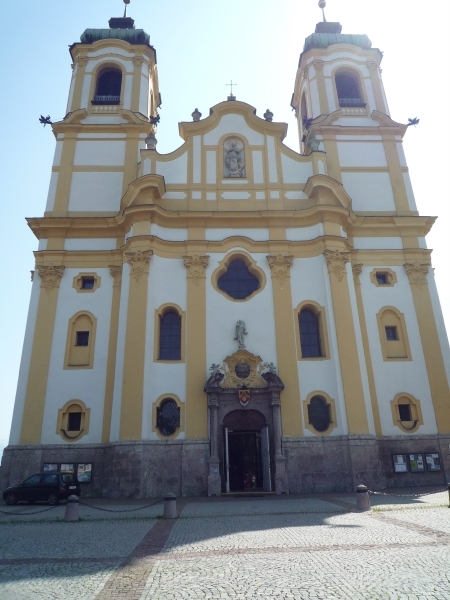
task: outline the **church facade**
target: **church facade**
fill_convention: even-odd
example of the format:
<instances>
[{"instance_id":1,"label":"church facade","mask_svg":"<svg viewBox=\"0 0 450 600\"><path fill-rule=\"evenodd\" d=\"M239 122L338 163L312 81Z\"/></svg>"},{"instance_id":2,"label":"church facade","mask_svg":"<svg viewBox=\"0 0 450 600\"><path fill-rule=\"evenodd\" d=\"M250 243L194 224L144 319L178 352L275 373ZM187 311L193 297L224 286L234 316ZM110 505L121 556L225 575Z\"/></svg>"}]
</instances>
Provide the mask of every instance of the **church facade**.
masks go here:
<instances>
[{"instance_id":1,"label":"church facade","mask_svg":"<svg viewBox=\"0 0 450 600\"><path fill-rule=\"evenodd\" d=\"M85 495L111 497L150 497L173 492L178 495L216 495L253 490L281 493L351 490L361 482L374 489L444 483L450 474L450 352L425 237L435 221L417 211L401 142L408 126L391 120L380 71L381 54L365 35L342 35L339 23L319 23L300 56L292 101L297 116L301 154L283 145L287 126L232 96L212 108L206 119L195 109L192 121L178 125L184 144L169 154L157 153L156 127L159 96L156 56L147 34L127 18L110 20L110 29L88 29L70 49L74 67L65 119L52 125L57 144L44 216L27 220L39 243L10 441L2 461L3 484L14 483L33 473L56 470L77 472Z\"/></svg>"}]
</instances>

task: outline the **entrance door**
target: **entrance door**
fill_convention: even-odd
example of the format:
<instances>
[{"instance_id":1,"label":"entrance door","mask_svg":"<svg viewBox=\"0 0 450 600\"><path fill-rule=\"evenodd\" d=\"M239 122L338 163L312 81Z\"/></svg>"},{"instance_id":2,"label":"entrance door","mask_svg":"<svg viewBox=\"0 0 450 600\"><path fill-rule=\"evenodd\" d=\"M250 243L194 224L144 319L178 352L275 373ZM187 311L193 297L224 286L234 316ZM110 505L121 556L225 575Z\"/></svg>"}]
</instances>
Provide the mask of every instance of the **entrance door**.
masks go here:
<instances>
[{"instance_id":1,"label":"entrance door","mask_svg":"<svg viewBox=\"0 0 450 600\"><path fill-rule=\"evenodd\" d=\"M270 459L269 442L269 438L268 427L264 427L261 431L261 456L262 460L263 482L263 490L271 492L271 474Z\"/></svg>"},{"instance_id":2,"label":"entrance door","mask_svg":"<svg viewBox=\"0 0 450 600\"><path fill-rule=\"evenodd\" d=\"M261 448L261 433L252 431L228 431L228 447L229 475L230 491L242 491L263 488L263 472Z\"/></svg>"}]
</instances>

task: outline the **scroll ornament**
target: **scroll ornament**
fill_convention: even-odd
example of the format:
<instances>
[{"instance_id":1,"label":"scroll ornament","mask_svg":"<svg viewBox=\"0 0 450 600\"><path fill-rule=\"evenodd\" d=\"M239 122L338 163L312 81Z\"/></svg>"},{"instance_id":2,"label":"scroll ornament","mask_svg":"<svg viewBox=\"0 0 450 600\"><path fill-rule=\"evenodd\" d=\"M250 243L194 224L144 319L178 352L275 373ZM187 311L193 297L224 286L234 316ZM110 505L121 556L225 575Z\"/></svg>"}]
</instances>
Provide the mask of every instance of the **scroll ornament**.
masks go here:
<instances>
[{"instance_id":1,"label":"scroll ornament","mask_svg":"<svg viewBox=\"0 0 450 600\"><path fill-rule=\"evenodd\" d=\"M141 279L143 274L148 274L148 269L151 257L153 254L153 250L145 250L143 251L139 250L135 252L126 252L127 262L130 266L130 273L138 284Z\"/></svg>"},{"instance_id":2,"label":"scroll ornament","mask_svg":"<svg viewBox=\"0 0 450 600\"><path fill-rule=\"evenodd\" d=\"M209 263L209 256L202 256L195 255L191 256L183 256L184 264L187 270L187 277L193 279L195 285L198 285L198 280L205 277L205 270Z\"/></svg>"},{"instance_id":3,"label":"scroll ornament","mask_svg":"<svg viewBox=\"0 0 450 600\"><path fill-rule=\"evenodd\" d=\"M330 274L334 273L338 281L343 281L342 280L346 273L346 269L345 264L350 261L346 254L341 254L337 249L336 251L326 250L324 253L327 263L328 269Z\"/></svg>"},{"instance_id":4,"label":"scroll ornament","mask_svg":"<svg viewBox=\"0 0 450 600\"><path fill-rule=\"evenodd\" d=\"M427 284L427 278L426 276L429 271L429 264L420 264L418 260L413 263L409 263L403 264L409 279L410 284L416 284L420 289L422 286Z\"/></svg>"},{"instance_id":5,"label":"scroll ornament","mask_svg":"<svg viewBox=\"0 0 450 600\"><path fill-rule=\"evenodd\" d=\"M290 268L292 265L294 256L292 255L284 256L280 254L276 256L266 256L272 273L272 277L278 280L280 287L282 288L286 278L290 276Z\"/></svg>"},{"instance_id":6,"label":"scroll ornament","mask_svg":"<svg viewBox=\"0 0 450 600\"><path fill-rule=\"evenodd\" d=\"M61 265L62 266L45 266L38 265L36 266L39 275L41 279L41 288L45 289L46 292L49 293L53 290L58 287L64 271L65 267Z\"/></svg>"}]
</instances>

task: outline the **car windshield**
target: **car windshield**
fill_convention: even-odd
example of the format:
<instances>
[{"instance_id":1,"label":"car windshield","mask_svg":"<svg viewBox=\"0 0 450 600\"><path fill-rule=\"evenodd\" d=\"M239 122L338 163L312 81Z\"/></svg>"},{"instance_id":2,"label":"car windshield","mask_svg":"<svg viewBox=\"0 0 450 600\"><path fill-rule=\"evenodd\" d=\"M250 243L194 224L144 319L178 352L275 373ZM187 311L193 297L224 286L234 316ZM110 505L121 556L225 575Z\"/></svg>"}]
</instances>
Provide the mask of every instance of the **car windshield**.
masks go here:
<instances>
[{"instance_id":1,"label":"car windshield","mask_svg":"<svg viewBox=\"0 0 450 600\"><path fill-rule=\"evenodd\" d=\"M64 473L66 474L61 474L61 478L63 483L72 483L75 481L75 477L74 474L68 473Z\"/></svg>"}]
</instances>

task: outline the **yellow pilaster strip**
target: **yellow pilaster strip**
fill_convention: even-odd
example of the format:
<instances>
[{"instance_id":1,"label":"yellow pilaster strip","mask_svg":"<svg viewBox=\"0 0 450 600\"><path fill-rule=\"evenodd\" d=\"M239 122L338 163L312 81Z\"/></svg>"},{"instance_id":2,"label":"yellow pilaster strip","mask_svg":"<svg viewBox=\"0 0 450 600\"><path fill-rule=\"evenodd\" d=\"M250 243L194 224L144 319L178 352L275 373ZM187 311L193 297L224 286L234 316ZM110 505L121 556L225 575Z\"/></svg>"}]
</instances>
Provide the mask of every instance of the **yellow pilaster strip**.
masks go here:
<instances>
[{"instance_id":1,"label":"yellow pilaster strip","mask_svg":"<svg viewBox=\"0 0 450 600\"><path fill-rule=\"evenodd\" d=\"M65 266L43 266L37 265L37 270L41 279L41 288L37 314L30 364L20 438L20 444L39 444L41 440L42 427L49 368L56 311L60 280L64 271Z\"/></svg>"},{"instance_id":2,"label":"yellow pilaster strip","mask_svg":"<svg viewBox=\"0 0 450 600\"><path fill-rule=\"evenodd\" d=\"M404 179L397 148L397 142L392 134L388 135L384 134L383 139L384 146L395 202L397 213L401 215L410 214L410 211Z\"/></svg>"},{"instance_id":3,"label":"yellow pilaster strip","mask_svg":"<svg viewBox=\"0 0 450 600\"><path fill-rule=\"evenodd\" d=\"M153 252L149 247L149 241L140 239L131 242L130 251L125 253L126 260L130 266L130 276L126 331L123 376L119 440L140 440L142 435L143 399L146 323L148 278L149 274L149 264Z\"/></svg>"},{"instance_id":4,"label":"yellow pilaster strip","mask_svg":"<svg viewBox=\"0 0 450 600\"><path fill-rule=\"evenodd\" d=\"M209 262L209 256L195 254L183 257L185 266L187 270L187 317L186 380L186 439L204 439L208 437L207 422L206 398L203 392L206 376L206 279L205 270Z\"/></svg>"},{"instance_id":5,"label":"yellow pilaster strip","mask_svg":"<svg viewBox=\"0 0 450 600\"><path fill-rule=\"evenodd\" d=\"M410 282L420 335L428 376L432 399L439 434L450 434L450 392L435 319L427 279L429 264L422 264L418 261L404 264Z\"/></svg>"},{"instance_id":6,"label":"yellow pilaster strip","mask_svg":"<svg viewBox=\"0 0 450 600\"><path fill-rule=\"evenodd\" d=\"M52 216L57 217L65 217L68 215L69 201L72 177L76 146L77 131L66 131L63 141L63 146L60 165L54 205Z\"/></svg>"},{"instance_id":7,"label":"yellow pilaster strip","mask_svg":"<svg viewBox=\"0 0 450 600\"><path fill-rule=\"evenodd\" d=\"M125 193L130 183L136 179L137 175L138 153L139 133L131 129L127 131L125 154L124 172L122 194Z\"/></svg>"},{"instance_id":8,"label":"yellow pilaster strip","mask_svg":"<svg viewBox=\"0 0 450 600\"><path fill-rule=\"evenodd\" d=\"M285 389L281 394L282 431L284 436L299 437L303 435L301 411L300 392L298 373L297 355L293 317L293 311L290 280L290 269L294 257L290 255L286 256L280 254L267 257L271 269L275 319L277 355L278 369L279 375L285 385Z\"/></svg>"},{"instance_id":9,"label":"yellow pilaster strip","mask_svg":"<svg viewBox=\"0 0 450 600\"><path fill-rule=\"evenodd\" d=\"M327 95L323 70L324 66L324 62L315 60L313 64L315 70L318 89L321 115L329 115L329 107Z\"/></svg>"},{"instance_id":10,"label":"yellow pilaster strip","mask_svg":"<svg viewBox=\"0 0 450 600\"><path fill-rule=\"evenodd\" d=\"M352 266L358 313L364 351L366 372L367 371L372 411L376 436L381 436L382 432L379 408L376 391L374 373L370 351L366 321L360 282L360 276L362 272L362 264L354 264Z\"/></svg>"},{"instance_id":11,"label":"yellow pilaster strip","mask_svg":"<svg viewBox=\"0 0 450 600\"><path fill-rule=\"evenodd\" d=\"M342 179L340 163L339 159L337 143L335 135L328 134L324 134L324 145L326 154L327 170L329 176L342 183Z\"/></svg>"},{"instance_id":12,"label":"yellow pilaster strip","mask_svg":"<svg viewBox=\"0 0 450 600\"><path fill-rule=\"evenodd\" d=\"M137 56L133 58L134 71L133 74L132 88L131 105L131 110L134 112L139 112L140 95L141 79L142 65L144 60L142 56Z\"/></svg>"},{"instance_id":13,"label":"yellow pilaster strip","mask_svg":"<svg viewBox=\"0 0 450 600\"><path fill-rule=\"evenodd\" d=\"M333 308L339 353L349 434L365 434L369 433L361 374L360 361L357 348L354 318L351 307L350 296L345 264L348 260L348 256L337 251L325 250L324 254L327 262L329 274Z\"/></svg>"},{"instance_id":14,"label":"yellow pilaster strip","mask_svg":"<svg viewBox=\"0 0 450 600\"><path fill-rule=\"evenodd\" d=\"M379 77L378 72L379 65L375 62L369 62L367 66L368 66L369 70L374 94L376 103L376 109L382 113L386 113L387 109L385 106L385 104L382 92L381 82Z\"/></svg>"},{"instance_id":15,"label":"yellow pilaster strip","mask_svg":"<svg viewBox=\"0 0 450 600\"><path fill-rule=\"evenodd\" d=\"M88 60L86 56L81 55L76 59L77 69L75 78L74 91L70 111L72 112L76 110L80 109L81 105L82 92L85 76L85 71Z\"/></svg>"},{"instance_id":16,"label":"yellow pilaster strip","mask_svg":"<svg viewBox=\"0 0 450 600\"><path fill-rule=\"evenodd\" d=\"M112 299L110 322L110 327L107 364L105 393L102 432L102 443L109 443L110 439L110 433L112 410L114 386L115 369L119 318L120 298L122 275L122 266L116 266L112 265L109 270L113 278Z\"/></svg>"}]
</instances>

